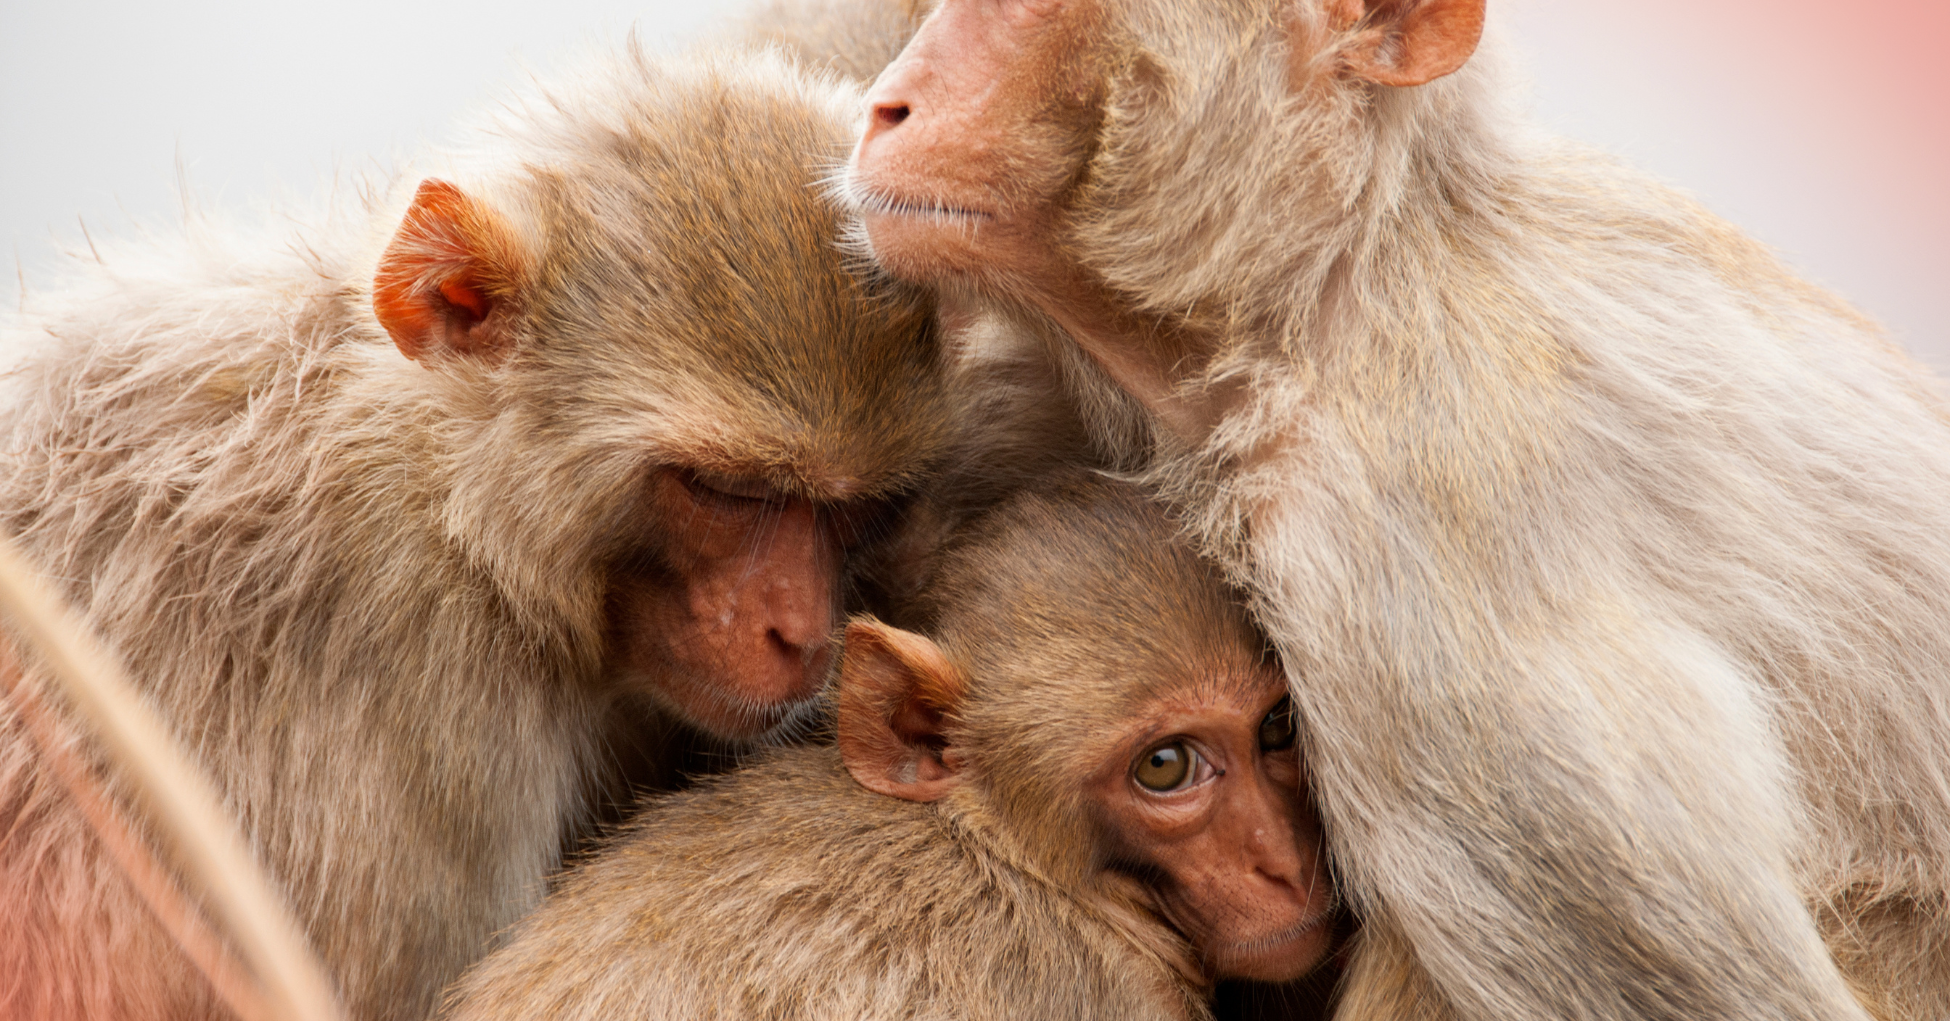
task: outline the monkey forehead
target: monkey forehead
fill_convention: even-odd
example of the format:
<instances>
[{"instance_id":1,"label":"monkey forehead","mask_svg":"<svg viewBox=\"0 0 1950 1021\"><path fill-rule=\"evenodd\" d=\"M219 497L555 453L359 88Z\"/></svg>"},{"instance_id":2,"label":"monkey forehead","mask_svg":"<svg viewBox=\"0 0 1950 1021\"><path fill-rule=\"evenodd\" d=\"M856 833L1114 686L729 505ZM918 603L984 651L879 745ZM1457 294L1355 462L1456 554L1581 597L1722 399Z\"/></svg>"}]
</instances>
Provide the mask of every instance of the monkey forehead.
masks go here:
<instances>
[{"instance_id":1,"label":"monkey forehead","mask_svg":"<svg viewBox=\"0 0 1950 1021\"><path fill-rule=\"evenodd\" d=\"M947 443L943 347L928 296L854 262L841 250L842 215L816 184L845 152L860 105L856 90L806 75L769 54L656 64L613 60L578 100L553 103L517 128L528 154L526 210L541 252L526 355L539 372L537 399L576 409L587 422L611 421L618 433L685 437L690 452L719 450L727 470L794 468L788 476L820 489L875 488L869 480L917 462Z\"/></svg>"},{"instance_id":2,"label":"monkey forehead","mask_svg":"<svg viewBox=\"0 0 1950 1021\"><path fill-rule=\"evenodd\" d=\"M939 641L963 665L971 680L967 713L983 713L984 706L1037 705L1052 718L1077 721L1128 714L1134 707L1212 687L1263 687L1267 666L1266 642L1252 626L1237 593L1184 540L1177 524L1137 486L1101 478L1077 476L1046 492L1019 495L979 521L947 555L937 575Z\"/></svg>"}]
</instances>

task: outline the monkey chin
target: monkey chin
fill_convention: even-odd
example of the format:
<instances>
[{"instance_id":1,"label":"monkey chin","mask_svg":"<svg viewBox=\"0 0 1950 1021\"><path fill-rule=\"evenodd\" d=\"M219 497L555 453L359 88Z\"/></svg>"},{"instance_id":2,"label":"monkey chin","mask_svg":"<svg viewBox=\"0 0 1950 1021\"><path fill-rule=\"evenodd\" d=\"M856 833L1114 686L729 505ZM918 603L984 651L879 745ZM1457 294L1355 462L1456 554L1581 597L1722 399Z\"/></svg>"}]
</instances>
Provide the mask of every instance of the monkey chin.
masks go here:
<instances>
[{"instance_id":1,"label":"monkey chin","mask_svg":"<svg viewBox=\"0 0 1950 1021\"><path fill-rule=\"evenodd\" d=\"M1258 938L1205 948L1206 965L1213 975L1225 979L1237 979L1268 983L1280 983L1295 980L1309 973L1325 959L1332 948L1334 928L1332 924L1333 911L1325 910L1312 914L1289 927Z\"/></svg>"},{"instance_id":2,"label":"monkey chin","mask_svg":"<svg viewBox=\"0 0 1950 1021\"><path fill-rule=\"evenodd\" d=\"M891 274L908 282L929 283L945 278L974 275L990 263L982 245L984 228L992 221L988 214L953 207L921 206L862 210L860 216L864 237L872 257Z\"/></svg>"},{"instance_id":3,"label":"monkey chin","mask_svg":"<svg viewBox=\"0 0 1950 1021\"><path fill-rule=\"evenodd\" d=\"M711 737L734 744L749 744L805 727L816 716L827 682L823 656L822 668L808 669L807 676L813 683L787 691L747 691L734 684L726 684L721 672L688 670L678 664L666 664L656 677L639 670L626 671L616 679L625 689L647 696L651 703L676 720Z\"/></svg>"}]
</instances>

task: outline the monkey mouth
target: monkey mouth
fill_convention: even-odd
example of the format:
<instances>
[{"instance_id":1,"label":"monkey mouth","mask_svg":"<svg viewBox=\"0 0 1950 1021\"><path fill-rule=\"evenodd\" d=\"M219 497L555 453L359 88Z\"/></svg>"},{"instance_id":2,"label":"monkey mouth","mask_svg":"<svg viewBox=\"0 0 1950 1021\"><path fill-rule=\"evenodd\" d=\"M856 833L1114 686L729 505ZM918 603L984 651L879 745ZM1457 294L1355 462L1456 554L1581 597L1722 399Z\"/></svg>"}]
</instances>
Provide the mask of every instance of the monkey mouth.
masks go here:
<instances>
[{"instance_id":1,"label":"monkey mouth","mask_svg":"<svg viewBox=\"0 0 1950 1021\"><path fill-rule=\"evenodd\" d=\"M1313 914L1286 928L1267 935L1230 944L1224 949L1227 954L1254 955L1273 950L1311 935L1328 921L1331 913L1323 911Z\"/></svg>"},{"instance_id":2,"label":"monkey mouth","mask_svg":"<svg viewBox=\"0 0 1950 1021\"><path fill-rule=\"evenodd\" d=\"M903 196L877 191L848 180L842 188L843 197L848 207L858 215L879 215L931 220L940 223L977 223L995 220L994 212L926 197Z\"/></svg>"},{"instance_id":3,"label":"monkey mouth","mask_svg":"<svg viewBox=\"0 0 1950 1021\"><path fill-rule=\"evenodd\" d=\"M1291 925L1268 934L1251 939L1234 942L1207 949L1206 956L1209 961L1235 961L1261 959L1277 956L1295 944L1313 937L1333 921L1338 909L1334 901L1311 913Z\"/></svg>"}]
</instances>

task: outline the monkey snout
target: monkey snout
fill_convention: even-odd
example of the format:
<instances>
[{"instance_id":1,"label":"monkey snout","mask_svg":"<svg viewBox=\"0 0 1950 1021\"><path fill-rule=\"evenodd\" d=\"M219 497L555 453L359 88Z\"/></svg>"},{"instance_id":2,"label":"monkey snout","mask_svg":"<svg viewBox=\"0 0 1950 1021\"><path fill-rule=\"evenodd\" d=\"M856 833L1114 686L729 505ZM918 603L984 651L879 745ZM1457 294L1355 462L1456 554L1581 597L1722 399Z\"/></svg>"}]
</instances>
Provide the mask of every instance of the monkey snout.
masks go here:
<instances>
[{"instance_id":1,"label":"monkey snout","mask_svg":"<svg viewBox=\"0 0 1950 1021\"><path fill-rule=\"evenodd\" d=\"M868 131L881 130L889 130L898 126L907 119L910 113L910 107L904 103L884 103L875 105L872 112L873 124Z\"/></svg>"}]
</instances>

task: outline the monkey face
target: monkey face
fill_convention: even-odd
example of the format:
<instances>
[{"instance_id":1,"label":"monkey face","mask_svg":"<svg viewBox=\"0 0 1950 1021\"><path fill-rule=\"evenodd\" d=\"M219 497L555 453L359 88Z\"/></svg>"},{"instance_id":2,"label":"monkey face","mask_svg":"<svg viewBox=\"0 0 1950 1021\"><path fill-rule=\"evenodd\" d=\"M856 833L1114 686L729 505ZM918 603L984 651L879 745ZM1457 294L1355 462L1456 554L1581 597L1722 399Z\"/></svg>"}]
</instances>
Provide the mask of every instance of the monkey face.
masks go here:
<instances>
[{"instance_id":1,"label":"monkey face","mask_svg":"<svg viewBox=\"0 0 1950 1021\"><path fill-rule=\"evenodd\" d=\"M1099 120L1104 74L1095 50L1077 44L1099 38L1100 4L1087 0L942 0L897 60L883 72L869 96L870 121L853 154L842 190L860 214L876 260L898 275L923 280L1007 270L1013 277L1034 276L1047 269L1043 253L1063 196L1074 186Z\"/></svg>"},{"instance_id":2,"label":"monkey face","mask_svg":"<svg viewBox=\"0 0 1950 1021\"><path fill-rule=\"evenodd\" d=\"M613 692L646 697L683 721L726 740L749 740L795 715L823 685L842 563L881 499L914 488L948 437L951 410L930 299L918 290L851 267L837 244L841 216L813 187L821 162L844 149L851 100L743 78L727 68L669 90L627 82L628 109L574 127L528 126L545 152L567 144L578 156L570 163L545 161L468 187L428 180L417 191L374 277L374 313L402 353L421 362L464 402L454 497L442 506L443 524L495 579L499 593L542 632L525 640L534 649L556 640Z\"/></svg>"},{"instance_id":3,"label":"monkey face","mask_svg":"<svg viewBox=\"0 0 1950 1021\"><path fill-rule=\"evenodd\" d=\"M1112 870L1142 880L1157 911L1191 940L1214 977L1285 982L1317 965L1329 948L1335 899L1326 871L1319 823L1310 806L1297 749L1291 705L1276 669L1262 672L1264 683L1247 689L1205 687L1151 707L1124 732L1092 786Z\"/></svg>"},{"instance_id":4,"label":"monkey face","mask_svg":"<svg viewBox=\"0 0 1950 1021\"><path fill-rule=\"evenodd\" d=\"M827 680L843 560L858 541L875 530L884 505L873 501L822 501L777 489L757 477L667 468L652 476L645 520L654 523L649 555L614 569L610 597L610 658L619 680L646 695L685 722L722 738L753 739L804 710Z\"/></svg>"}]
</instances>

